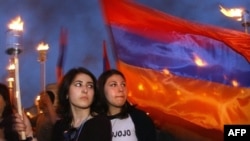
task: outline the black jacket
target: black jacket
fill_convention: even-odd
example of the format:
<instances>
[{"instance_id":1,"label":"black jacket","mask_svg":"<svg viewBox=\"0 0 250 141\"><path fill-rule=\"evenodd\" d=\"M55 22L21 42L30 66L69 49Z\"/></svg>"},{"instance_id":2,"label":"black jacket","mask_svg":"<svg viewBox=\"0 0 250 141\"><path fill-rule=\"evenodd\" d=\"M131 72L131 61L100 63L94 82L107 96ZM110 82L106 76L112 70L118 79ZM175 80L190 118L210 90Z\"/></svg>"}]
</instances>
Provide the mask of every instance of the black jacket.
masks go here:
<instances>
[{"instance_id":1,"label":"black jacket","mask_svg":"<svg viewBox=\"0 0 250 141\"><path fill-rule=\"evenodd\" d=\"M136 135L138 139L138 141L156 141L156 129L154 124L151 118L143 111L136 108L130 108L129 113L134 123L136 132Z\"/></svg>"},{"instance_id":2,"label":"black jacket","mask_svg":"<svg viewBox=\"0 0 250 141\"><path fill-rule=\"evenodd\" d=\"M111 141L112 137L111 136L111 124L109 120L106 116L97 116L88 120L83 126L78 139L80 141ZM53 131L52 140L55 141L65 141L64 136L64 132L68 130L69 130L70 126L66 124L65 120L60 120L56 122Z\"/></svg>"}]
</instances>

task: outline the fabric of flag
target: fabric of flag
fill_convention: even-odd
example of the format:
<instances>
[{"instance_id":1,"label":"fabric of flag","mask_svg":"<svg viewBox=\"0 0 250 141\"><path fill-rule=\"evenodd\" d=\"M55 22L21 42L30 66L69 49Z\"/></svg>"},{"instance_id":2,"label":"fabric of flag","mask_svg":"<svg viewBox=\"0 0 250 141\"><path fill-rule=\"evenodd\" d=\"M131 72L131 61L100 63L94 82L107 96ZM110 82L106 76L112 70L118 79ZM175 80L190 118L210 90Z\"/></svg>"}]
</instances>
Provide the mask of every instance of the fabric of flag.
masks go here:
<instances>
[{"instance_id":1,"label":"fabric of flag","mask_svg":"<svg viewBox=\"0 0 250 141\"><path fill-rule=\"evenodd\" d=\"M129 101L149 113L158 127L171 133L177 138L183 138L183 140L223 140L223 128L224 124L250 124L250 52L250 36L246 33L184 20L128 0L101 0L105 20L110 33L117 59L117 68L123 72L127 79L127 85L129 89Z\"/></svg>"},{"instance_id":2,"label":"fabric of flag","mask_svg":"<svg viewBox=\"0 0 250 141\"><path fill-rule=\"evenodd\" d=\"M59 84L64 74L63 73L63 68L65 56L66 48L67 44L67 40L68 32L66 28L62 27L60 32L59 47L59 53L57 65L56 69L57 81Z\"/></svg>"},{"instance_id":3,"label":"fabric of flag","mask_svg":"<svg viewBox=\"0 0 250 141\"><path fill-rule=\"evenodd\" d=\"M106 42L104 39L103 44L103 71L109 70L110 69L110 65L107 53L106 46Z\"/></svg>"}]
</instances>

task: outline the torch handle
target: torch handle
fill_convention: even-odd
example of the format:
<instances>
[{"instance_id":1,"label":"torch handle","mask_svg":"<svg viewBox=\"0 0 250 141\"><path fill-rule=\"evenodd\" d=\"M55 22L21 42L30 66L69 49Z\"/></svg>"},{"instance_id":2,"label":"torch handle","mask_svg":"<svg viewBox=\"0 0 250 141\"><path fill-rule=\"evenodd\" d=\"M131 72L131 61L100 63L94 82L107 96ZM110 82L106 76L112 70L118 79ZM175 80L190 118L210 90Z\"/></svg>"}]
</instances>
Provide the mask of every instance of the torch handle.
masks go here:
<instances>
[{"instance_id":1,"label":"torch handle","mask_svg":"<svg viewBox=\"0 0 250 141\"><path fill-rule=\"evenodd\" d=\"M15 85L16 89L15 90L17 106L16 104L17 107L17 110L20 116L21 115L23 119L23 114L21 100L20 88L19 77L19 61L17 56L16 54L14 59L15 65ZM20 133L20 136L21 140L25 140L26 138L25 132L24 131Z\"/></svg>"},{"instance_id":2,"label":"torch handle","mask_svg":"<svg viewBox=\"0 0 250 141\"><path fill-rule=\"evenodd\" d=\"M18 91L16 91L17 102L17 110L20 116L21 115L23 119L23 114L22 110L21 106L22 108L21 103L21 99L17 97L18 95L20 98L20 92ZM20 139L22 140L26 140L26 136L24 131L20 133Z\"/></svg>"}]
</instances>

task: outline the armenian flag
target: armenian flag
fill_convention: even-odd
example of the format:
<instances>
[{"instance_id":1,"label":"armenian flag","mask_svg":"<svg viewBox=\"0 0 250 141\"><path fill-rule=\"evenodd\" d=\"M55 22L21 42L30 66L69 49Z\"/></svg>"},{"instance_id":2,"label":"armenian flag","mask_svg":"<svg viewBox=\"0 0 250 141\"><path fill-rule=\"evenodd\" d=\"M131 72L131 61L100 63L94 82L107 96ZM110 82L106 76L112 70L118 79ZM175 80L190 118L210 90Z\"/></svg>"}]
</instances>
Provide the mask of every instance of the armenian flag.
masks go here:
<instances>
[{"instance_id":1,"label":"armenian flag","mask_svg":"<svg viewBox=\"0 0 250 141\"><path fill-rule=\"evenodd\" d=\"M101 0L105 22L109 30L115 51L117 64L117 68L123 72L127 79L127 85L129 89L129 101L149 113L158 127L172 134L181 140L223 140L223 128L225 124L250 124L250 52L250 36L245 33L214 26L203 24L182 19L145 6L129 0Z\"/></svg>"},{"instance_id":2,"label":"armenian flag","mask_svg":"<svg viewBox=\"0 0 250 141\"><path fill-rule=\"evenodd\" d=\"M106 41L104 39L103 41L103 71L109 70L111 68L110 65L107 53Z\"/></svg>"},{"instance_id":3,"label":"armenian flag","mask_svg":"<svg viewBox=\"0 0 250 141\"><path fill-rule=\"evenodd\" d=\"M62 27L60 31L59 47L59 54L57 62L56 71L57 79L57 81L59 84L64 74L63 73L63 69L65 57L66 48L67 44L67 40L68 32L66 28Z\"/></svg>"}]
</instances>

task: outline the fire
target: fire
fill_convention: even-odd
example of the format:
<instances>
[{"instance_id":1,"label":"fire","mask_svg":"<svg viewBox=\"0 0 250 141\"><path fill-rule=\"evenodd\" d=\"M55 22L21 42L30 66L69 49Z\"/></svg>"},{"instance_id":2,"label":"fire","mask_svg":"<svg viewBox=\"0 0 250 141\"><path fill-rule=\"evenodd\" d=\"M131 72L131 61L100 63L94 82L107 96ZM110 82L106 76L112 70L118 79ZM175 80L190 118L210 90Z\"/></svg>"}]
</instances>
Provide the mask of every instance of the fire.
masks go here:
<instances>
[{"instance_id":1,"label":"fire","mask_svg":"<svg viewBox=\"0 0 250 141\"><path fill-rule=\"evenodd\" d=\"M21 16L18 17L12 21L9 25L9 29L21 31L23 30L23 24L24 24L20 17Z\"/></svg>"},{"instance_id":2,"label":"fire","mask_svg":"<svg viewBox=\"0 0 250 141\"><path fill-rule=\"evenodd\" d=\"M48 50L49 48L48 44L46 44L42 42L42 43L39 44L37 48L38 51Z\"/></svg>"},{"instance_id":3,"label":"fire","mask_svg":"<svg viewBox=\"0 0 250 141\"><path fill-rule=\"evenodd\" d=\"M36 101L39 101L40 100L40 96L39 94L36 98Z\"/></svg>"},{"instance_id":4,"label":"fire","mask_svg":"<svg viewBox=\"0 0 250 141\"><path fill-rule=\"evenodd\" d=\"M242 19L242 15L244 11L244 9L242 8L230 8L232 9L225 8L220 5L219 4L220 10L225 16L233 18L237 20L237 21L241 21Z\"/></svg>"},{"instance_id":5,"label":"fire","mask_svg":"<svg viewBox=\"0 0 250 141\"><path fill-rule=\"evenodd\" d=\"M8 70L15 70L15 64L11 64L8 66Z\"/></svg>"},{"instance_id":6,"label":"fire","mask_svg":"<svg viewBox=\"0 0 250 141\"><path fill-rule=\"evenodd\" d=\"M26 115L30 117L31 115L31 113L30 112L26 112Z\"/></svg>"},{"instance_id":7,"label":"fire","mask_svg":"<svg viewBox=\"0 0 250 141\"><path fill-rule=\"evenodd\" d=\"M14 78L12 77L10 77L6 79L8 80L6 81L10 82L14 82Z\"/></svg>"}]
</instances>

